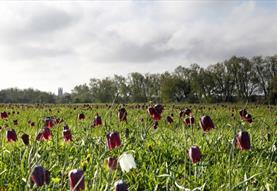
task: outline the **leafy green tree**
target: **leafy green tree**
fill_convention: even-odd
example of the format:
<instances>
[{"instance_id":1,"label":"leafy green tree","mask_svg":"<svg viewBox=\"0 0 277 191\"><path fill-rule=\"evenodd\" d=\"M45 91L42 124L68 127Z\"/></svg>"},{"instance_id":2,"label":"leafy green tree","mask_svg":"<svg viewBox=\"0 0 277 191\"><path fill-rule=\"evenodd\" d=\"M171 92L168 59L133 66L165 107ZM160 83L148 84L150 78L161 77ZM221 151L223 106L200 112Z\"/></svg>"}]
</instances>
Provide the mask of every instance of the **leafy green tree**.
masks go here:
<instances>
[{"instance_id":1,"label":"leafy green tree","mask_svg":"<svg viewBox=\"0 0 277 191\"><path fill-rule=\"evenodd\" d=\"M130 91L130 98L131 102L145 102L147 101L146 92L145 83L145 79L143 75L139 73L135 72L136 73L131 73L128 78Z\"/></svg>"},{"instance_id":2,"label":"leafy green tree","mask_svg":"<svg viewBox=\"0 0 277 191\"><path fill-rule=\"evenodd\" d=\"M72 91L72 99L74 103L86 103L93 102L92 96L90 92L89 87L87 84L85 84L81 85L75 86L73 90Z\"/></svg>"}]
</instances>

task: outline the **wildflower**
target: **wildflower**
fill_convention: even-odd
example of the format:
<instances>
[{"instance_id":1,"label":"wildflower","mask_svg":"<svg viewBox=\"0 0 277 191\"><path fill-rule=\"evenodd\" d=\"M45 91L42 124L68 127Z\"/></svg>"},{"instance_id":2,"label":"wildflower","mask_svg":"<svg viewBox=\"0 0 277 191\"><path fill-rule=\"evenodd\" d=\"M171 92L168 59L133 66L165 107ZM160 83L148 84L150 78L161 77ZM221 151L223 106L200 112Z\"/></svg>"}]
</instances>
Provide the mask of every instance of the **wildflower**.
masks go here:
<instances>
[{"instance_id":1,"label":"wildflower","mask_svg":"<svg viewBox=\"0 0 277 191\"><path fill-rule=\"evenodd\" d=\"M93 122L93 126L97 126L102 125L102 121L101 116L98 115L98 112L95 117Z\"/></svg>"},{"instance_id":2,"label":"wildflower","mask_svg":"<svg viewBox=\"0 0 277 191\"><path fill-rule=\"evenodd\" d=\"M200 125L202 129L206 132L207 132L215 127L214 126L212 119L208 116L202 116L200 120Z\"/></svg>"},{"instance_id":3,"label":"wildflower","mask_svg":"<svg viewBox=\"0 0 277 191\"><path fill-rule=\"evenodd\" d=\"M125 108L123 107L119 109L118 112L118 117L119 121L127 121L127 112Z\"/></svg>"},{"instance_id":4,"label":"wildflower","mask_svg":"<svg viewBox=\"0 0 277 191\"><path fill-rule=\"evenodd\" d=\"M190 116L184 119L185 126L186 125L188 126L194 124L195 122L195 118L192 116Z\"/></svg>"},{"instance_id":5,"label":"wildflower","mask_svg":"<svg viewBox=\"0 0 277 191\"><path fill-rule=\"evenodd\" d=\"M5 119L8 118L8 113L4 111L5 112L1 112L1 119Z\"/></svg>"},{"instance_id":6,"label":"wildflower","mask_svg":"<svg viewBox=\"0 0 277 191\"><path fill-rule=\"evenodd\" d=\"M241 150L249 150L251 146L250 141L250 136L248 132L246 131L241 131L236 135L235 140L235 141L237 148L239 148Z\"/></svg>"},{"instance_id":7,"label":"wildflower","mask_svg":"<svg viewBox=\"0 0 277 191\"><path fill-rule=\"evenodd\" d=\"M117 158L113 157L108 157L106 160L107 166L109 170L115 170L117 167Z\"/></svg>"},{"instance_id":8,"label":"wildflower","mask_svg":"<svg viewBox=\"0 0 277 191\"><path fill-rule=\"evenodd\" d=\"M6 137L9 143L10 142L15 142L17 140L17 136L15 131L13 128L12 130L8 130L6 136Z\"/></svg>"},{"instance_id":9,"label":"wildflower","mask_svg":"<svg viewBox=\"0 0 277 191\"><path fill-rule=\"evenodd\" d=\"M85 119L85 115L82 113L81 112L78 116L79 121L80 120L84 120Z\"/></svg>"},{"instance_id":10,"label":"wildflower","mask_svg":"<svg viewBox=\"0 0 277 191\"><path fill-rule=\"evenodd\" d=\"M69 172L69 178L70 190L79 191L83 189L85 189L84 175L84 171L79 169L74 169Z\"/></svg>"},{"instance_id":11,"label":"wildflower","mask_svg":"<svg viewBox=\"0 0 277 191\"><path fill-rule=\"evenodd\" d=\"M63 137L65 142L72 141L72 135L70 129L64 129L63 132Z\"/></svg>"},{"instance_id":12,"label":"wildflower","mask_svg":"<svg viewBox=\"0 0 277 191\"><path fill-rule=\"evenodd\" d=\"M114 187L115 189L113 190L118 191L128 191L128 186L123 180L119 180L114 183Z\"/></svg>"},{"instance_id":13,"label":"wildflower","mask_svg":"<svg viewBox=\"0 0 277 191\"><path fill-rule=\"evenodd\" d=\"M200 161L201 159L201 152L198 146L193 146L189 149L188 154L188 155L190 159L192 162L192 163L196 163Z\"/></svg>"},{"instance_id":14,"label":"wildflower","mask_svg":"<svg viewBox=\"0 0 277 191\"><path fill-rule=\"evenodd\" d=\"M120 146L121 144L120 136L118 132L110 132L112 133L108 133L106 137L107 139L107 145L110 151L111 150L115 148Z\"/></svg>"},{"instance_id":15,"label":"wildflower","mask_svg":"<svg viewBox=\"0 0 277 191\"><path fill-rule=\"evenodd\" d=\"M123 172L128 172L131 170L129 169L136 168L136 164L133 156L131 155L133 154L123 153L119 158L119 163L121 168Z\"/></svg>"},{"instance_id":16,"label":"wildflower","mask_svg":"<svg viewBox=\"0 0 277 191\"><path fill-rule=\"evenodd\" d=\"M27 134L23 134L21 137L22 140L24 144L28 146L29 144L29 135Z\"/></svg>"},{"instance_id":17,"label":"wildflower","mask_svg":"<svg viewBox=\"0 0 277 191\"><path fill-rule=\"evenodd\" d=\"M49 128L52 128L54 126L55 122L53 118L54 117L47 117L43 119L44 125L45 126Z\"/></svg>"},{"instance_id":18,"label":"wildflower","mask_svg":"<svg viewBox=\"0 0 277 191\"><path fill-rule=\"evenodd\" d=\"M45 169L41 166L35 166L32 172L31 177L32 182L33 182L39 187L44 185L45 184L49 184L50 182L50 171L49 171Z\"/></svg>"}]
</instances>

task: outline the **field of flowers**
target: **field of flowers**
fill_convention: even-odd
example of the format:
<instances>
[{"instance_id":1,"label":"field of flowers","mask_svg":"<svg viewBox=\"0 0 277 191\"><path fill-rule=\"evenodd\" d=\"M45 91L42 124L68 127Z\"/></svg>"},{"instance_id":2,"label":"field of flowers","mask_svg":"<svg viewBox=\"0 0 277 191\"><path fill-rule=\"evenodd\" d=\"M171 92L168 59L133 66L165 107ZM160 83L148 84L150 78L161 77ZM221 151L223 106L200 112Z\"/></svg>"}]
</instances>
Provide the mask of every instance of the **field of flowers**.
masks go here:
<instances>
[{"instance_id":1,"label":"field of flowers","mask_svg":"<svg viewBox=\"0 0 277 191\"><path fill-rule=\"evenodd\" d=\"M140 191L147 190L151 191L196 190L277 190L277 145L276 141L277 133L277 106L247 105L174 105L134 105L100 105L0 105L1 116L0 123L0 190L110 190L123 191L127 190Z\"/></svg>"}]
</instances>

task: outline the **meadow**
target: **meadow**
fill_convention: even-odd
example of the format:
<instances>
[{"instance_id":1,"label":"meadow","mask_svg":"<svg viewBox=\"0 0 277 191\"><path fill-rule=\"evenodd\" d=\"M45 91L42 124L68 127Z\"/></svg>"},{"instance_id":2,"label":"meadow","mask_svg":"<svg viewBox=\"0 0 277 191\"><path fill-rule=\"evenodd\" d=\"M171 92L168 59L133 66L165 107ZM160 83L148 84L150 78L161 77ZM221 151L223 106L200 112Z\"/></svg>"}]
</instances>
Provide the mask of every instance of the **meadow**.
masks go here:
<instances>
[{"instance_id":1,"label":"meadow","mask_svg":"<svg viewBox=\"0 0 277 191\"><path fill-rule=\"evenodd\" d=\"M199 190L263 190L272 191L277 190L277 153L276 148L277 124L277 107L262 105L240 105L222 104L206 105L194 104L181 105L165 104L159 120L148 113L149 104L131 104L123 106L127 112L127 120L119 121L118 111L121 106L116 104L107 105L103 104L67 105L11 105L0 105L1 114L5 112L7 116L1 115L0 124L0 190L70 190L69 172L74 169L79 169L83 171L85 190L101 191L106 190L126 190L119 187L115 188L116 181L121 180L128 186L128 190L148 191ZM119 164L108 167L107 157L119 158L125 152L132 155L137 166L126 173ZM50 172L50 178L42 186L38 186L32 177L35 166L41 166ZM251 149L241 149L236 144L235 137L240 130L249 132ZM107 147L107 136L108 132L118 132L121 143L114 148ZM200 118L205 115L209 115L216 127L204 132L199 124ZM180 117L180 111L185 108L192 110L187 114L194 117L195 123L191 125L184 125L185 114ZM198 146L201 152L201 158L193 162L188 151L192 146ZM239 111L244 108L250 113L253 119L251 123L241 117ZM40 135L44 126L48 126L52 133L47 138ZM69 128L72 137L65 141L64 132ZM29 144L25 145L21 137L26 133L29 137ZM9 138L7 132L13 129L16 134L16 140L12 134ZM102 119L102 124L95 123L96 114Z\"/></svg>"}]
</instances>

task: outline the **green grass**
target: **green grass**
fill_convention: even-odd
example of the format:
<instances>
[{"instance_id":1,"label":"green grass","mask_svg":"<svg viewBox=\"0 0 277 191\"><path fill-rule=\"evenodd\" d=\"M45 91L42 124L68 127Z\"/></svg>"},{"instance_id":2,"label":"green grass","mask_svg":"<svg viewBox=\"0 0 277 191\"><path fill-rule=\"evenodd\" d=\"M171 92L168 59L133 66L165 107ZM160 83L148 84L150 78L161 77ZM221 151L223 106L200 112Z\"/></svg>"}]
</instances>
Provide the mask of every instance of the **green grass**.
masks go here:
<instances>
[{"instance_id":1,"label":"green grass","mask_svg":"<svg viewBox=\"0 0 277 191\"><path fill-rule=\"evenodd\" d=\"M113 183L122 178L129 186L129 190L155 190L164 191L193 189L197 187L201 190L277 190L276 140L277 130L275 124L277 107L247 105L248 112L252 114L254 123L249 124L241 121L238 112L244 106L228 105L185 105L191 109L196 120L195 125L191 128L185 128L179 118L179 110L185 106L166 105L157 130L152 129L153 122L146 112L147 108L137 109L132 105L126 106L128 123L122 123L118 121L117 116L118 105L113 105L110 109L104 105L92 105L88 107L80 105L1 105L0 110L12 113L7 120L0 120L1 129L0 134L0 189L13 190L69 190L68 177L68 172L73 169L85 169L86 190L113 190ZM63 119L70 127L73 137L73 142L67 143L63 141L62 132L64 123L58 124L51 129L53 137L50 141L35 141L36 134L43 126L42 119L48 116L55 116ZM138 166L127 173L123 173L120 168L114 171L108 171L103 161L110 156L120 156L125 151L132 153ZM32 168L36 163L51 171L51 184L38 188L30 183L30 175ZM248 131L251 137L251 151L241 151L235 148L232 143L235 134L242 128ZM111 151L106 148L106 133L114 129L120 133L122 146ZM199 119L204 114L209 115L217 127L205 135L198 125ZM187 155L187 149L193 145L198 145L203 155L200 163L192 164ZM18 140L12 143L7 143L6 130L10 128L16 129ZM91 128L91 122L97 112L102 117L103 123L102 127ZM30 146L25 146L19 137L24 133L30 134ZM174 114L174 123L169 125L165 121L166 115ZM86 119L82 121L77 120L77 115L82 112L86 115ZM36 123L35 127L28 126L28 119ZM131 132L127 139L124 132L127 127ZM13 119L18 119L18 125L13 125ZM230 116L234 108L234 117ZM12 114L13 110L20 114Z\"/></svg>"}]
</instances>

